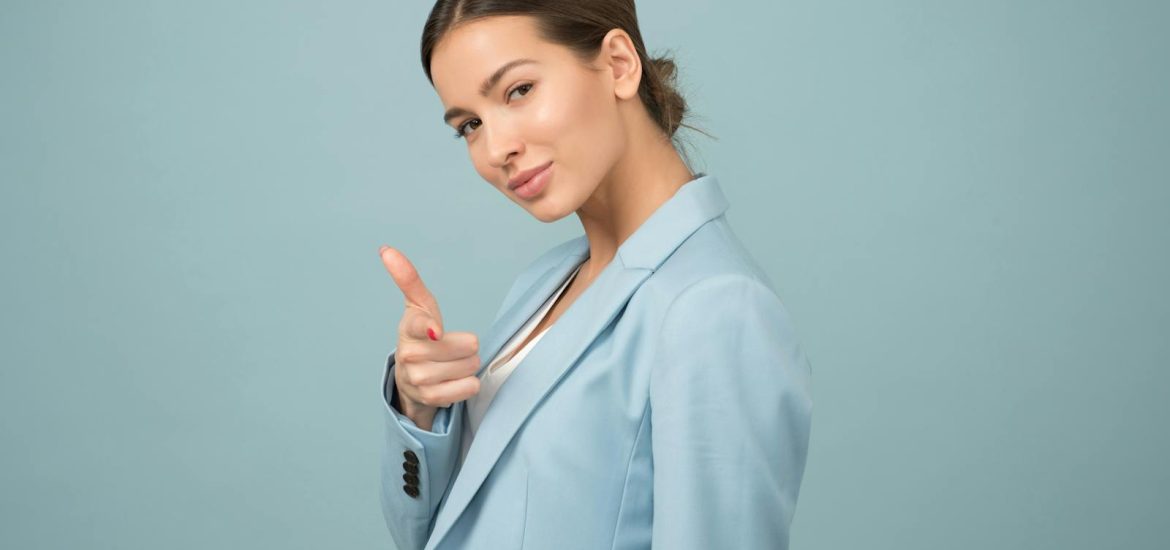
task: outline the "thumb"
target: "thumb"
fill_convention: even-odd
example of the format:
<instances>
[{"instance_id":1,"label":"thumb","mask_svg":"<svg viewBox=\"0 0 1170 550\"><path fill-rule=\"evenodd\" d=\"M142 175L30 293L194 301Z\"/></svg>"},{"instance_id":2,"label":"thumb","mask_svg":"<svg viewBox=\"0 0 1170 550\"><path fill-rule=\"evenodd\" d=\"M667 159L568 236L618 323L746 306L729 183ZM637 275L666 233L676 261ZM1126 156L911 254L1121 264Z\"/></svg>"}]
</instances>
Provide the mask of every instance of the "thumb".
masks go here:
<instances>
[{"instance_id":1,"label":"thumb","mask_svg":"<svg viewBox=\"0 0 1170 550\"><path fill-rule=\"evenodd\" d=\"M380 256L385 267L402 293L407 307L414 307L422 309L431 314L439 324L438 330L442 332L442 319L437 302L422 280L417 270L404 254L394 248L384 245L380 250Z\"/></svg>"}]
</instances>

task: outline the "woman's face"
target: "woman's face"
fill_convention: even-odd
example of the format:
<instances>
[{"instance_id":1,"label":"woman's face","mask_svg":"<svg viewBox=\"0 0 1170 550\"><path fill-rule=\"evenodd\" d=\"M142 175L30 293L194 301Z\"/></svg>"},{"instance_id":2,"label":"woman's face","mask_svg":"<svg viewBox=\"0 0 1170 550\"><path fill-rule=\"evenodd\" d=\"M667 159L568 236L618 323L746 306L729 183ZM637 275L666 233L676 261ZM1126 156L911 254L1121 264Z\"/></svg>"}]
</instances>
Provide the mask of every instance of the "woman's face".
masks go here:
<instances>
[{"instance_id":1,"label":"woman's face","mask_svg":"<svg viewBox=\"0 0 1170 550\"><path fill-rule=\"evenodd\" d=\"M432 53L431 67L433 83L454 131L461 132L476 171L499 191L544 222L555 221L579 209L614 167L626 145L626 132L619 113L613 70L601 63L605 70L590 71L567 48L539 39L532 18L524 16L494 16L460 25L441 39ZM545 182L531 197L510 188L509 181L520 173L549 164L549 171L533 183ZM481 96L481 87L497 70L515 60L532 60L513 65Z\"/></svg>"}]
</instances>

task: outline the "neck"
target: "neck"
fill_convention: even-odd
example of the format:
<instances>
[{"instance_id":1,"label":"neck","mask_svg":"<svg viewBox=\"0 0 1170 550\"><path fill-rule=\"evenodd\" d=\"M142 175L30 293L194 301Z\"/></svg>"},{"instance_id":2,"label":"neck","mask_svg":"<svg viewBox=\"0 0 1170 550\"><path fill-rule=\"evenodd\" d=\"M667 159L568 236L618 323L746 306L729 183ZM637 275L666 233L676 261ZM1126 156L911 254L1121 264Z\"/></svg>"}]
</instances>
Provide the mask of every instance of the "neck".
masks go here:
<instances>
[{"instance_id":1,"label":"neck","mask_svg":"<svg viewBox=\"0 0 1170 550\"><path fill-rule=\"evenodd\" d=\"M589 245L589 256L577 276L587 282L593 280L616 255L617 248L660 206L668 200L685 184L695 177L669 140L651 123L631 136L628 147L620 160L576 212L583 226Z\"/></svg>"}]
</instances>

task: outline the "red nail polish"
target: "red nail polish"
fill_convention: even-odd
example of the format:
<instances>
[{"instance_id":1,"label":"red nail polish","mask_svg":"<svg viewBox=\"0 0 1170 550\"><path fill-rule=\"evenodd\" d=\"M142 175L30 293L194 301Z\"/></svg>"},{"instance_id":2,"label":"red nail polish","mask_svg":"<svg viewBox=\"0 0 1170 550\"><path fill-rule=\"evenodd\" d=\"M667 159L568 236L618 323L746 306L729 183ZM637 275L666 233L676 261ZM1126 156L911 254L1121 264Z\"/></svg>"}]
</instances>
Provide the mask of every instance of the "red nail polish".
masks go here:
<instances>
[{"instance_id":1,"label":"red nail polish","mask_svg":"<svg viewBox=\"0 0 1170 550\"><path fill-rule=\"evenodd\" d=\"M429 338L434 341L437 341L437 338L433 329L429 327L428 326L427 333Z\"/></svg>"}]
</instances>

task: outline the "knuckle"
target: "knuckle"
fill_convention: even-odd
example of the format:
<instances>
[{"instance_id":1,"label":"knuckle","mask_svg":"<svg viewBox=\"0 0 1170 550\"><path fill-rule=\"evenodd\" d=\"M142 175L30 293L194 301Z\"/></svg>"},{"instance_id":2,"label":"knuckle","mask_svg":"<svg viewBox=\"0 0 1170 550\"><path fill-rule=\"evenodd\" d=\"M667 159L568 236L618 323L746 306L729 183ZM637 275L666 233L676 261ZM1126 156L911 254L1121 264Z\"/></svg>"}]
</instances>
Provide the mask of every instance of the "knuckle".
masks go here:
<instances>
[{"instance_id":1,"label":"knuckle","mask_svg":"<svg viewBox=\"0 0 1170 550\"><path fill-rule=\"evenodd\" d=\"M432 401L434 400L434 390L429 386L418 387L418 392L421 402L426 405L433 405Z\"/></svg>"},{"instance_id":2,"label":"knuckle","mask_svg":"<svg viewBox=\"0 0 1170 550\"><path fill-rule=\"evenodd\" d=\"M416 369L409 369L403 372L406 383L412 386L418 386L421 382L419 374Z\"/></svg>"},{"instance_id":3,"label":"knuckle","mask_svg":"<svg viewBox=\"0 0 1170 550\"><path fill-rule=\"evenodd\" d=\"M420 362L423 358L422 350L413 345L408 344L404 344L399 347L398 356L398 360L403 363L413 364Z\"/></svg>"}]
</instances>

